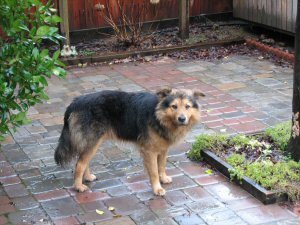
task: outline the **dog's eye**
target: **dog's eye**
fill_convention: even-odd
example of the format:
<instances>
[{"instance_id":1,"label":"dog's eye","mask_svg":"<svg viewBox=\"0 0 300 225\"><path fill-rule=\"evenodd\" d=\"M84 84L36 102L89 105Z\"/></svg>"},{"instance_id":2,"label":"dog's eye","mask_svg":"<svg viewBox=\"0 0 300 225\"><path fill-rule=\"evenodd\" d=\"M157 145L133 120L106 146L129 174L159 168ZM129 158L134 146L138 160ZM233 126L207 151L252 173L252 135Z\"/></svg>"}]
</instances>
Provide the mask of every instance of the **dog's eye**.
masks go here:
<instances>
[{"instance_id":1,"label":"dog's eye","mask_svg":"<svg viewBox=\"0 0 300 225\"><path fill-rule=\"evenodd\" d=\"M172 108L176 110L177 109L177 105L171 105Z\"/></svg>"},{"instance_id":2,"label":"dog's eye","mask_svg":"<svg viewBox=\"0 0 300 225\"><path fill-rule=\"evenodd\" d=\"M186 105L186 109L189 109L191 106L190 105Z\"/></svg>"}]
</instances>

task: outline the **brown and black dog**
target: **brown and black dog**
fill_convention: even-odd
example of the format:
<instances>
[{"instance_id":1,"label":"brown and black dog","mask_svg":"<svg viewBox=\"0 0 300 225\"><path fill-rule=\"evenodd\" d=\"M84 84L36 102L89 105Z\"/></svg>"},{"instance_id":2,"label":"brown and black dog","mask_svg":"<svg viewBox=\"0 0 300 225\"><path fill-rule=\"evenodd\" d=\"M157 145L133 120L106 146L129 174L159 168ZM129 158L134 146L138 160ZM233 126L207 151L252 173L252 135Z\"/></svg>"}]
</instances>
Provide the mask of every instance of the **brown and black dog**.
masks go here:
<instances>
[{"instance_id":1,"label":"brown and black dog","mask_svg":"<svg viewBox=\"0 0 300 225\"><path fill-rule=\"evenodd\" d=\"M175 144L182 139L186 134L200 119L200 108L198 99L205 94L198 91L180 90L167 88L159 91L155 94L144 92L134 93L130 93L118 91L104 91L79 97L74 100L68 107L65 113L64 124L58 146L55 152L55 160L58 164L62 165L70 161L75 157L78 157L75 172L75 189L82 192L89 188L82 181L94 181L97 177L90 172L89 165L90 161L96 153L101 143L108 139L113 139L132 142L137 145L143 158L145 167L149 175L153 191L157 195L164 195L166 191L162 188L161 183L172 183L172 178L166 175L166 168L167 154L169 147Z\"/></svg>"}]
</instances>

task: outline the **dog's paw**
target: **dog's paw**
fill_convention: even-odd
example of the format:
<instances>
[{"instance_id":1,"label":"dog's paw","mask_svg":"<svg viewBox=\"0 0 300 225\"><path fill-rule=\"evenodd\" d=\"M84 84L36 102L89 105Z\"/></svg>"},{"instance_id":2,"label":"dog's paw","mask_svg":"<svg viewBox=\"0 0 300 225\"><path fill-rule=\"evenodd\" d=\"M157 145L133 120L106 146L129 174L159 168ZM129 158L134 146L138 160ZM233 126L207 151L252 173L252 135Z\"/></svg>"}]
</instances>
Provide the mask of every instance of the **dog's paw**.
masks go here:
<instances>
[{"instance_id":1,"label":"dog's paw","mask_svg":"<svg viewBox=\"0 0 300 225\"><path fill-rule=\"evenodd\" d=\"M91 174L87 175L84 177L85 181L91 182L96 180L97 178L94 174Z\"/></svg>"},{"instance_id":2,"label":"dog's paw","mask_svg":"<svg viewBox=\"0 0 300 225\"><path fill-rule=\"evenodd\" d=\"M165 189L164 189L160 187L160 188L155 189L153 190L154 194L160 196L164 196L166 192Z\"/></svg>"},{"instance_id":3,"label":"dog's paw","mask_svg":"<svg viewBox=\"0 0 300 225\"><path fill-rule=\"evenodd\" d=\"M75 185L75 190L79 192L83 192L88 190L89 189L86 185L82 184L78 185Z\"/></svg>"},{"instance_id":4,"label":"dog's paw","mask_svg":"<svg viewBox=\"0 0 300 225\"><path fill-rule=\"evenodd\" d=\"M172 183L172 178L168 176L162 176L160 179L160 180L163 184L167 184Z\"/></svg>"}]
</instances>

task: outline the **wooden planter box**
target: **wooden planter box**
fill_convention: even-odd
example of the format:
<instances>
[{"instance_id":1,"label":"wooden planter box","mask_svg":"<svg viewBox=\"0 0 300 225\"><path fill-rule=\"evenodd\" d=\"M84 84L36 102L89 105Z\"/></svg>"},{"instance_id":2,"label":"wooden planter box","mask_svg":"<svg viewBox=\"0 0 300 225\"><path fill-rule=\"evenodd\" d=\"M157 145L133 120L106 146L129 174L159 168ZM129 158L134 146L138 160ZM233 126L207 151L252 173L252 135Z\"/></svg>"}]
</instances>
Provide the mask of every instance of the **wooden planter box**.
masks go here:
<instances>
[{"instance_id":1,"label":"wooden planter box","mask_svg":"<svg viewBox=\"0 0 300 225\"><path fill-rule=\"evenodd\" d=\"M248 177L243 177L241 181L235 179L234 182L239 185L245 190L263 203L266 204L272 204L278 202L286 201L288 196L284 193L280 193L267 190ZM206 151L202 151L202 155L205 161L216 168L217 170L230 179L230 175L229 170L233 169L233 167L216 155L210 151L208 150L204 150Z\"/></svg>"}]
</instances>

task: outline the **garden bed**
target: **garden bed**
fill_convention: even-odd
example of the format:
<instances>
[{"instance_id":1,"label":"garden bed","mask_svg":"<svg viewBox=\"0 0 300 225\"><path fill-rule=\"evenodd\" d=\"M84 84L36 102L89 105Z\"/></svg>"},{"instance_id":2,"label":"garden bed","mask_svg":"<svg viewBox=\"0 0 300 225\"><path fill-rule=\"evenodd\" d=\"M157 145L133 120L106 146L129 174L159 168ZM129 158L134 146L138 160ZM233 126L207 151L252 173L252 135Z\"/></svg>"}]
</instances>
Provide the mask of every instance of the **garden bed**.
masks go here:
<instances>
[{"instance_id":1,"label":"garden bed","mask_svg":"<svg viewBox=\"0 0 300 225\"><path fill-rule=\"evenodd\" d=\"M268 128L264 133L249 136L239 135L231 137L223 135L200 135L189 153L189 157L195 160L204 160L213 166L222 173L233 181L241 185L246 190L265 204L269 204L282 201L289 199L293 201L300 201L300 163L292 160L286 152L290 137L291 127L291 123L284 123L272 128Z\"/></svg>"}]
</instances>

